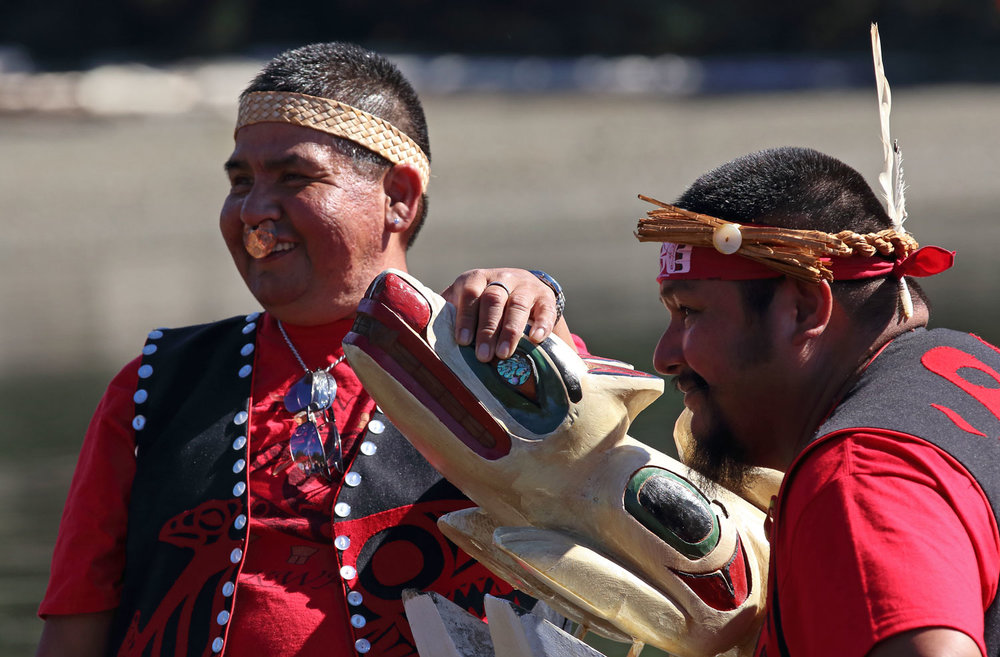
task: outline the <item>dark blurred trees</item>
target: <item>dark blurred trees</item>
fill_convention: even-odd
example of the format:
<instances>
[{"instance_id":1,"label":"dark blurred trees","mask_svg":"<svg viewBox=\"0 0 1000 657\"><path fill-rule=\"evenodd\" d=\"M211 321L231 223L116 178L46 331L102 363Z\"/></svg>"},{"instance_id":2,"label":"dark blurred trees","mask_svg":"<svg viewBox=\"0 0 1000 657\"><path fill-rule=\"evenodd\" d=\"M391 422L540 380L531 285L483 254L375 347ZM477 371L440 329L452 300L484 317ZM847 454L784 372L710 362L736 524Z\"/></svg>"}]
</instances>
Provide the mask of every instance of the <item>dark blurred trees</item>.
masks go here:
<instances>
[{"instance_id":1,"label":"dark blurred trees","mask_svg":"<svg viewBox=\"0 0 1000 657\"><path fill-rule=\"evenodd\" d=\"M320 40L351 40L389 52L434 53L448 52L489 55L522 54L557 56L673 53L691 56L867 52L867 24L874 20L881 24L885 49L931 55L942 52L992 60L983 67L1000 68L1000 5L997 0L831 0L821 3L786 0L751 2L744 0L514 0L494 1L472 0L322 0L307 3L269 0L108 0L86 3L75 0L51 0L35 3L5 1L0 8L0 44L23 46L40 66L48 68L83 68L102 61L128 59L152 62L226 54L267 54L279 48Z\"/></svg>"}]
</instances>

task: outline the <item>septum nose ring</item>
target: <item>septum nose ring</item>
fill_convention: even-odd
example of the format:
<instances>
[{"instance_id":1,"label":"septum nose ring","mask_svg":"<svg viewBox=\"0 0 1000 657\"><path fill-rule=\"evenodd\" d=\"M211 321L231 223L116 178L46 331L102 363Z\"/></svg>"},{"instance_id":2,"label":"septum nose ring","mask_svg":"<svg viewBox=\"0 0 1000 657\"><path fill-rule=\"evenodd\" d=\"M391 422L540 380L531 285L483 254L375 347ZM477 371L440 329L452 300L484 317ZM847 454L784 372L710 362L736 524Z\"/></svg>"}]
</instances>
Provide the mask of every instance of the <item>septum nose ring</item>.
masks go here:
<instances>
[{"instance_id":1,"label":"septum nose ring","mask_svg":"<svg viewBox=\"0 0 1000 657\"><path fill-rule=\"evenodd\" d=\"M265 257L271 253L277 244L276 227L273 220L267 219L256 226L252 227L247 225L244 226L243 237L244 246L248 254L255 259L260 259Z\"/></svg>"}]
</instances>

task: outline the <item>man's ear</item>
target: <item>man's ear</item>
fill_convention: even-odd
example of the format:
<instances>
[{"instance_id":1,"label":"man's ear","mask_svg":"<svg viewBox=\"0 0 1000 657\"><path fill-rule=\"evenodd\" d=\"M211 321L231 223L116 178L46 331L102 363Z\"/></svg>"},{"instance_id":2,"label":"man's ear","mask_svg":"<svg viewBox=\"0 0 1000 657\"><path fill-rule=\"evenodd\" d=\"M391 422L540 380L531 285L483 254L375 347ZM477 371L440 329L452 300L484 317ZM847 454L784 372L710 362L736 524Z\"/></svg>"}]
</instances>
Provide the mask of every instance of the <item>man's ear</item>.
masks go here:
<instances>
[{"instance_id":1,"label":"man's ear","mask_svg":"<svg viewBox=\"0 0 1000 657\"><path fill-rule=\"evenodd\" d=\"M389 169L383 179L383 185L385 196L385 212L386 228L392 232L406 232L417 218L422 195L424 190L420 175L416 167L409 164L397 164Z\"/></svg>"},{"instance_id":2,"label":"man's ear","mask_svg":"<svg viewBox=\"0 0 1000 657\"><path fill-rule=\"evenodd\" d=\"M823 280L818 283L812 283L795 279L789 279L790 290L794 307L794 318L793 341L802 342L817 338L825 332L831 320L833 312L833 298L831 289L828 282Z\"/></svg>"}]
</instances>

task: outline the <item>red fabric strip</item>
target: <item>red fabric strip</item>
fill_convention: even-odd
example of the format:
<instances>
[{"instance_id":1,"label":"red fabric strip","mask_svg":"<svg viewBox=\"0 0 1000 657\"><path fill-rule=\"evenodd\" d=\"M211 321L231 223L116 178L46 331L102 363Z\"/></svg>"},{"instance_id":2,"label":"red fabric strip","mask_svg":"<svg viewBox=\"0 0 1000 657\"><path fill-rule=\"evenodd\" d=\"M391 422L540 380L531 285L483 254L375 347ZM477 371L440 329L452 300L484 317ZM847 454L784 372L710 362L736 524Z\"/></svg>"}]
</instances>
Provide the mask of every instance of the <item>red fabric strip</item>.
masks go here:
<instances>
[{"instance_id":1,"label":"red fabric strip","mask_svg":"<svg viewBox=\"0 0 1000 657\"><path fill-rule=\"evenodd\" d=\"M726 255L710 247L697 247L666 242L661 246L660 259L660 271L656 281L671 280L752 280L780 277L781 273L765 265L736 254ZM893 275L897 278L904 276L926 277L943 272L953 265L955 253L936 246L927 246L914 251L905 259L893 261L877 256L873 257L852 256L841 258L825 258L824 262L831 268L835 280L859 280Z\"/></svg>"}]
</instances>

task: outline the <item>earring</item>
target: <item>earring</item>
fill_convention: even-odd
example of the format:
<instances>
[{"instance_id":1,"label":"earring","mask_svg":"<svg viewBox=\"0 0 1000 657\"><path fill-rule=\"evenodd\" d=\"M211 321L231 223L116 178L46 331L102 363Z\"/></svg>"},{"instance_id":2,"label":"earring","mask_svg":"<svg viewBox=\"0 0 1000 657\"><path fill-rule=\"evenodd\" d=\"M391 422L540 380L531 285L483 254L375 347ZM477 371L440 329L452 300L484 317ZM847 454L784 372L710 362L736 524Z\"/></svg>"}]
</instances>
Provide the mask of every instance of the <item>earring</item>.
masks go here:
<instances>
[{"instance_id":1,"label":"earring","mask_svg":"<svg viewBox=\"0 0 1000 657\"><path fill-rule=\"evenodd\" d=\"M399 217L395 217L392 222L394 226L398 226L400 224L401 220Z\"/></svg>"}]
</instances>

